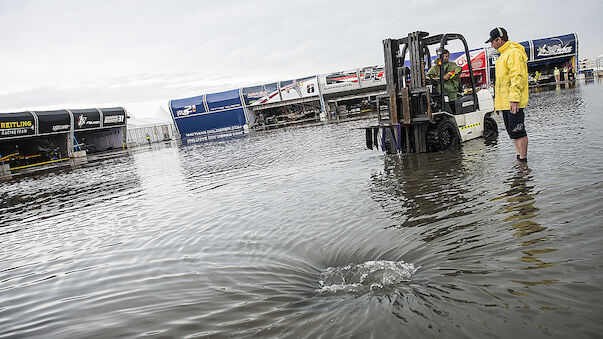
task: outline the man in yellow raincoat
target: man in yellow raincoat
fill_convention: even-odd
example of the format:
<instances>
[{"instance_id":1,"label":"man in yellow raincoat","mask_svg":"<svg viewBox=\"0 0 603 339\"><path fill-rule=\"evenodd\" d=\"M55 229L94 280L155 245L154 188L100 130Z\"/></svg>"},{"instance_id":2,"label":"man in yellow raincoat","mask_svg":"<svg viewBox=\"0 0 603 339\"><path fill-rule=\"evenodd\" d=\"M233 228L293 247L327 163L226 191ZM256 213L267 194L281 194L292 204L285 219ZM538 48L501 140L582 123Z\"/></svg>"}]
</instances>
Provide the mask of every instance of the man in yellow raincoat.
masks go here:
<instances>
[{"instance_id":1,"label":"man in yellow raincoat","mask_svg":"<svg viewBox=\"0 0 603 339\"><path fill-rule=\"evenodd\" d=\"M448 102L453 113L455 113L455 102L458 96L460 88L460 76L463 69L455 63L449 61L450 54L449 51L444 49L441 55L441 59L444 64L443 70L444 76L444 93L448 98ZM426 75L429 79L437 80L436 88L439 94L439 86L440 68L441 62L439 57L428 71Z\"/></svg>"},{"instance_id":2,"label":"man in yellow raincoat","mask_svg":"<svg viewBox=\"0 0 603 339\"><path fill-rule=\"evenodd\" d=\"M503 28L497 27L490 32L490 37L486 42L499 51L500 55L495 64L495 97L494 108L498 111L502 111L505 127L509 136L514 142L517 155L517 159L523 162L527 161L528 138L524 122L525 118L524 111L529 99L527 63L527 55L523 46L515 42L509 41L507 31Z\"/></svg>"}]
</instances>

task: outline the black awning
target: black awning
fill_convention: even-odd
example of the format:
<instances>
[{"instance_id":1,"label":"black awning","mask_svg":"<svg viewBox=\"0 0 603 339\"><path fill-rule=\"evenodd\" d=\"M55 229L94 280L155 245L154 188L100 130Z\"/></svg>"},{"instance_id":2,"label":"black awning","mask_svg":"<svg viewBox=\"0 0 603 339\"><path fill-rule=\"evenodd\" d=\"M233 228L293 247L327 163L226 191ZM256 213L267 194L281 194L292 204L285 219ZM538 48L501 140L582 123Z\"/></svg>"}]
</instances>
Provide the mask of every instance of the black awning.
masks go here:
<instances>
[{"instance_id":1,"label":"black awning","mask_svg":"<svg viewBox=\"0 0 603 339\"><path fill-rule=\"evenodd\" d=\"M87 129L97 128L101 127L100 113L97 109L93 108L94 109L74 109L70 111L73 113L74 119L74 129L75 131Z\"/></svg>"},{"instance_id":2,"label":"black awning","mask_svg":"<svg viewBox=\"0 0 603 339\"><path fill-rule=\"evenodd\" d=\"M22 136L35 135L35 120L33 116L30 112L17 112L15 113L0 113L0 139L4 138L8 138Z\"/></svg>"},{"instance_id":3,"label":"black awning","mask_svg":"<svg viewBox=\"0 0 603 339\"><path fill-rule=\"evenodd\" d=\"M112 107L110 108L104 108L76 109L70 110L66 109L30 112L0 113L0 139L7 139L21 137L73 132L94 129L99 129L126 126L127 113L125 109L121 107Z\"/></svg>"},{"instance_id":4,"label":"black awning","mask_svg":"<svg viewBox=\"0 0 603 339\"><path fill-rule=\"evenodd\" d=\"M35 111L34 113L38 119L38 134L44 134L62 132L66 132L70 131L72 127L71 118L67 110L56 110L52 111Z\"/></svg>"},{"instance_id":5,"label":"black awning","mask_svg":"<svg viewBox=\"0 0 603 339\"><path fill-rule=\"evenodd\" d=\"M101 108L103 115L103 127L118 126L122 126L126 124L126 112L124 108L120 107L115 107L111 108Z\"/></svg>"}]
</instances>

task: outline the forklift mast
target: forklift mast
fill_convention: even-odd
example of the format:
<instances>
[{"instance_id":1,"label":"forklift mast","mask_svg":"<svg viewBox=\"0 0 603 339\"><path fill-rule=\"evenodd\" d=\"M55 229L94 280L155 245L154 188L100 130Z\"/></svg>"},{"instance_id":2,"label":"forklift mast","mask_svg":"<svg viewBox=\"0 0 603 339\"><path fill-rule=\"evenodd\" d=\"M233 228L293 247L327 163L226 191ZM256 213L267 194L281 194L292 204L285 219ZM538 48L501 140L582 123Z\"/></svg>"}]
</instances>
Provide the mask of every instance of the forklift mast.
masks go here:
<instances>
[{"instance_id":1,"label":"forklift mast","mask_svg":"<svg viewBox=\"0 0 603 339\"><path fill-rule=\"evenodd\" d=\"M417 31L410 33L407 37L399 39L387 39L383 41L384 47L385 70L386 78L386 90L389 101L389 124L399 126L398 133L394 133L390 136L398 139L397 144L403 146L406 152L414 152L418 153L427 152L427 136L429 125L433 122L431 93L430 88L426 86L425 69L431 67L431 58L428 46L439 44L439 54L443 50L448 41L457 39L463 42L465 49L467 60L471 60L469 54L468 45L462 35L449 33L431 36L426 32ZM468 62L471 81L473 88L474 110L478 109L478 104L471 62ZM444 91L441 89L439 99L440 107L445 107ZM403 66L407 52L409 56L410 67ZM440 88L443 88L444 82L443 76L440 76ZM440 63L440 74L443 74L444 63Z\"/></svg>"}]
</instances>

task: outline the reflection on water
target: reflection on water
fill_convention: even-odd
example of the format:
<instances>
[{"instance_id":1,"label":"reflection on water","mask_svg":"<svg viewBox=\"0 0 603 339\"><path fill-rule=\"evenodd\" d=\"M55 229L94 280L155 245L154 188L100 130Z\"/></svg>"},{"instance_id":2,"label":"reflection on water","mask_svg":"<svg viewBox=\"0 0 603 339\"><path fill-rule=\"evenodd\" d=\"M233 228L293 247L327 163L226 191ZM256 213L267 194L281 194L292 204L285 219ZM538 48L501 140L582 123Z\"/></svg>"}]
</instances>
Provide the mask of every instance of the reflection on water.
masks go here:
<instances>
[{"instance_id":1,"label":"reflection on water","mask_svg":"<svg viewBox=\"0 0 603 339\"><path fill-rule=\"evenodd\" d=\"M134 208L125 195L140 193L140 182L136 173L129 170L133 165L131 157L108 160L101 165L97 163L87 167L80 167L70 171L51 172L40 177L26 177L18 179L9 184L3 184L0 194L0 209L2 209L2 220L0 232L6 234L13 233L10 237L3 239L1 247L7 253L25 248L36 248L41 250L48 245L50 249L78 233L80 240L88 239L92 236L100 236L97 228L86 226L90 223L98 225L113 221L116 225L122 225L122 220L116 215L106 215L105 209L111 208L110 200L122 204L122 208ZM112 171L103 174L103 181L98 181L97 166L112 167ZM60 232L64 227L69 229L69 233ZM36 238L37 243L31 241Z\"/></svg>"},{"instance_id":2,"label":"reflection on water","mask_svg":"<svg viewBox=\"0 0 603 339\"><path fill-rule=\"evenodd\" d=\"M538 216L538 209L535 205L535 199L534 186L530 184L531 179L530 170L527 164L518 164L517 169L517 173L505 181L510 187L509 191L504 192L504 195L495 199L505 198L507 202L503 207L504 213L511 214L503 220L515 222L510 226L517 231L512 235L519 237L526 236L547 229L531 219L533 219ZM534 241L530 241L525 245L534 244Z\"/></svg>"},{"instance_id":3,"label":"reflection on water","mask_svg":"<svg viewBox=\"0 0 603 339\"><path fill-rule=\"evenodd\" d=\"M83 167L1 183L0 192L0 336L5 337L380 337L599 337L603 327L601 227L603 182L602 84L532 93L526 119L530 141L529 166L516 162L514 146L502 130L497 144L474 139L455 151L401 156L366 150L360 127L371 123L364 121L269 132L231 141L174 147L154 147L135 149L126 157L88 164Z\"/></svg>"},{"instance_id":4,"label":"reflection on water","mask_svg":"<svg viewBox=\"0 0 603 339\"><path fill-rule=\"evenodd\" d=\"M543 92L554 90L558 91L562 89L567 89L574 88L577 86L575 82L570 82L556 83L552 82L554 83L545 84L530 88L530 92L532 93Z\"/></svg>"},{"instance_id":5,"label":"reflection on water","mask_svg":"<svg viewBox=\"0 0 603 339\"><path fill-rule=\"evenodd\" d=\"M531 170L527 164L518 162L515 175L505 181L511 188L501 196L494 199L504 198L508 204L503 206L503 212L510 215L503 220L512 222L511 227L516 231L512 234L520 240L527 236L545 231L547 228L535 221L539 214L539 210L535 205L537 192L534 192L534 187L532 180ZM558 263L552 262L545 262L539 256L558 251L554 248L541 248L546 245L545 241L551 237L550 235L544 235L529 238L531 239L521 241L521 246L529 247L531 249L522 250L523 256L519 259L528 265L522 269L537 269L555 266ZM528 286L533 286L537 284L543 284L547 285L559 281L558 280L546 280L538 282L520 281L515 281ZM533 248L537 243L540 248Z\"/></svg>"},{"instance_id":6,"label":"reflection on water","mask_svg":"<svg viewBox=\"0 0 603 339\"><path fill-rule=\"evenodd\" d=\"M471 198L467 197L464 183L465 171L459 149L444 153L427 155L421 154L412 154L404 157L398 156L389 156L384 159L384 171L373 175L374 186L373 193L374 199L382 204L385 209L391 211L392 216L402 216L402 223L395 227L414 227L432 224L437 221L454 217L460 217L471 213L471 210L461 208L470 203Z\"/></svg>"}]
</instances>

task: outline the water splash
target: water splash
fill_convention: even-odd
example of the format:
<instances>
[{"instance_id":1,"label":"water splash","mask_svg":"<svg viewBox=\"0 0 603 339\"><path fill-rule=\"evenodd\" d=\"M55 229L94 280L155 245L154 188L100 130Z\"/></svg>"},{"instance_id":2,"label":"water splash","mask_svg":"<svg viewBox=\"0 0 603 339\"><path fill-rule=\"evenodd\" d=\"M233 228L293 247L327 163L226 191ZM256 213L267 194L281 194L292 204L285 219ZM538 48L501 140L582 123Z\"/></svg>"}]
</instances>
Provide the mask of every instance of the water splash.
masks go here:
<instances>
[{"instance_id":1,"label":"water splash","mask_svg":"<svg viewBox=\"0 0 603 339\"><path fill-rule=\"evenodd\" d=\"M321 292L341 292L358 293L362 294L367 293L384 293L394 288L399 284L409 279L420 267L415 267L413 263L406 263L402 261L381 261L370 261L360 264L351 264L341 267L329 267L323 271L319 282L320 288L315 291Z\"/></svg>"}]
</instances>

